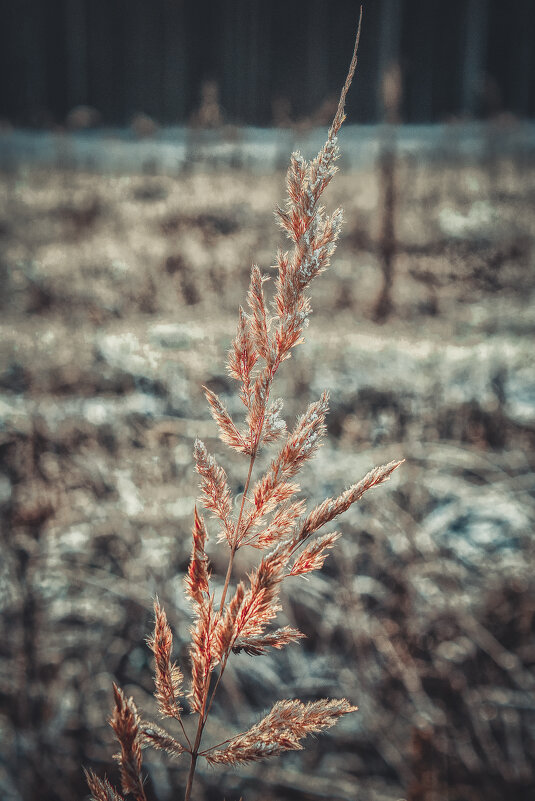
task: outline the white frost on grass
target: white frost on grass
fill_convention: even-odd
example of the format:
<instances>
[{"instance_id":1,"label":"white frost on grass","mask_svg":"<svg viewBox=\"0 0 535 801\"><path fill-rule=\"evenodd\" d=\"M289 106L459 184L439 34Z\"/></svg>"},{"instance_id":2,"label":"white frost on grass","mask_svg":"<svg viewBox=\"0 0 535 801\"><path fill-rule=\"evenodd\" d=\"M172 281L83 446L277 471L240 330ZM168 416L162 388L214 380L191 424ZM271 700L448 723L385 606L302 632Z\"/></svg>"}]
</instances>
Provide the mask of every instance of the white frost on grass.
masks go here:
<instances>
[{"instance_id":1,"label":"white frost on grass","mask_svg":"<svg viewBox=\"0 0 535 801\"><path fill-rule=\"evenodd\" d=\"M101 337L98 343L98 350L103 359L113 367L121 368L131 373L144 375L155 372L159 364L160 354L146 343L142 343L132 332L124 332L116 334L108 333Z\"/></svg>"},{"instance_id":2,"label":"white frost on grass","mask_svg":"<svg viewBox=\"0 0 535 801\"><path fill-rule=\"evenodd\" d=\"M139 491L132 479L130 471L126 470L115 470L116 478L116 488L119 495L121 505L126 515L130 517L134 517L140 514L144 508L144 504L140 496Z\"/></svg>"}]
</instances>

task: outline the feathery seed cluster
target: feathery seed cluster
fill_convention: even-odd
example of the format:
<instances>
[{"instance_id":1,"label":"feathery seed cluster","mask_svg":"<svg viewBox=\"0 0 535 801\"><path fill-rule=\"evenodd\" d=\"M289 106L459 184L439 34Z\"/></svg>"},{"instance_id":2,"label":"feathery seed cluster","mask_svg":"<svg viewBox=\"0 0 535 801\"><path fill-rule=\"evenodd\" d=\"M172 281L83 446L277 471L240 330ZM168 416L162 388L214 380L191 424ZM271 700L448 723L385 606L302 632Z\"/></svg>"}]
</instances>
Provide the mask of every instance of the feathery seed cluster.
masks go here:
<instances>
[{"instance_id":1,"label":"feathery seed cluster","mask_svg":"<svg viewBox=\"0 0 535 801\"><path fill-rule=\"evenodd\" d=\"M236 503L225 471L200 440L195 441L194 457L201 488L201 505L218 521L218 543L226 543L230 552L223 590L216 602L207 551L208 531L203 516L194 508L192 555L184 586L194 611L190 647L191 673L188 691L184 689L184 674L172 661L172 634L164 611L156 600L154 633L149 642L155 661L155 695L161 716L179 724L176 738L155 724L141 721L134 703L116 687L112 725L122 748L119 757L123 793L131 793L137 801L146 801L141 770L141 745L150 745L175 757L188 753L191 760L184 800L189 801L197 762L202 755L210 764L238 764L302 748L302 738L333 725L341 716L357 709L346 700L325 699L306 704L296 700L279 701L258 724L220 744L201 750L201 743L210 710L230 656L243 651L253 657L298 641L305 635L292 627L268 628L281 608L279 591L284 580L320 569L329 551L340 535L336 532L313 538L317 531L356 503L366 491L386 481L400 461L377 468L337 497L326 500L307 514L305 501L296 497L300 489L294 478L321 445L328 408L328 393L310 405L289 433L282 417L282 399L269 400L277 369L300 341L311 310L308 288L313 279L327 268L342 227L342 209L328 216L319 200L337 170L335 163L339 154L337 135L343 121L345 98L355 70L360 25L348 76L325 144L315 159L308 163L299 152L292 155L287 177L288 198L284 209L276 208L277 219L293 244L292 253L279 251L272 314L268 311L263 288L267 279L254 264L247 296L248 312L240 307L237 332L227 359L228 372L240 385L239 395L245 408L244 422L236 424L218 395L205 388L205 394L223 443L249 457L249 468L237 517L233 513ZM265 552L256 568L231 591L233 565L236 552L247 544ZM264 475L257 480L248 499L258 449L279 440L283 442ZM87 772L87 779L94 801L123 801L109 783ZM187 697L196 725L190 734L182 704Z\"/></svg>"}]
</instances>

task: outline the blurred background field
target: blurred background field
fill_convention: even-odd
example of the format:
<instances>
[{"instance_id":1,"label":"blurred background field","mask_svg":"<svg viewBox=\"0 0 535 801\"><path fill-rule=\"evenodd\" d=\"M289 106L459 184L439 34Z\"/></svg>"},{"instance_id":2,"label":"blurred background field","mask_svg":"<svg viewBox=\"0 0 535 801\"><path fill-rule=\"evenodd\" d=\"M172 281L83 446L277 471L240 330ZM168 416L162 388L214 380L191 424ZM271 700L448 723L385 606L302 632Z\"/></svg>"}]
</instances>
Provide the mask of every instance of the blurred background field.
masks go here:
<instances>
[{"instance_id":1,"label":"blurred background field","mask_svg":"<svg viewBox=\"0 0 535 801\"><path fill-rule=\"evenodd\" d=\"M348 697L360 710L298 753L234 770L201 768L197 788L198 801L398 801L531 801L535 791L535 358L535 190L534 79L529 44L535 13L530 2L511 3L509 17L494 0L443 5L384 1L366 4L363 49L349 119L375 123L342 129L340 171L325 195L329 209L342 205L346 223L331 269L312 286L313 314L305 343L280 371L277 386L289 422L326 388L331 396L327 441L301 482L311 504L340 491L375 465L401 456L407 460L387 485L369 494L337 526L344 535L319 574L289 586L280 620L302 629L308 639L271 656L236 655L229 663L208 736L214 744L250 726L272 702L282 698ZM109 31L104 4L54 3L45 27L39 25L41 9L23 18L16 3L3 16L1 59L18 79L0 90L0 374L0 793L6 801L72 801L86 797L82 765L117 780L109 718L114 680L133 696L147 718L156 719L149 653L144 641L152 626L152 599L157 592L174 629L177 659L187 667L190 613L182 592L197 485L191 461L197 435L216 453L240 492L247 466L219 443L202 392L203 383L220 394L235 414L241 407L224 366L253 261L269 272L277 248L286 246L271 211L284 198L284 168L295 146L310 156L323 140L331 93L339 88L350 53L355 7L342 1L336 23L313 1L288 99L276 97L283 73L275 54L288 51L299 3L288 1L287 32L275 49L277 4L250 3L240 18L240 2L225 0L221 42L202 65L193 45L202 32L202 2L177 21L181 3L157 2L159 22L141 48L147 6L135 1L127 21L115 2ZM158 801L175 799L184 785L186 764L145 752L149 792ZM227 568L223 553L212 547L216 582ZM210 17L206 47L218 40L217 16ZM20 64L15 30L32 58ZM261 30L267 31L267 50L254 57ZM256 553L240 553L238 569L247 569ZM171 31L157 62L153 58L165 30Z\"/></svg>"},{"instance_id":2,"label":"blurred background field","mask_svg":"<svg viewBox=\"0 0 535 801\"><path fill-rule=\"evenodd\" d=\"M346 223L334 265L313 287L314 316L305 343L281 372L278 387L289 421L326 387L331 393L328 440L303 481L303 489L314 501L336 492L377 464L401 456L408 460L388 486L372 493L340 523L345 536L319 576L297 581L285 604L287 620L309 635L303 645L253 660L243 653L231 661L211 737L247 727L273 698L348 696L361 710L299 754L224 775L213 769L201 774L204 797L226 798L455 799L531 798L535 765L533 524L535 512L534 229L535 168L530 159L498 156L492 161L393 159L386 174L383 165L340 172L329 191L329 206L343 205ZM271 213L284 191L284 175L202 168L178 176L106 174L20 166L3 174L1 213L1 469L2 535L1 740L0 785L5 799L71 799L84 797L81 764L114 775L109 717L112 679L123 685L149 717L154 717L149 653L143 641L151 627L151 598L158 591L177 634L177 654L184 665L190 615L182 594L182 577L189 558L191 515L197 488L190 454L197 435L220 455L238 491L246 466L219 446L200 388L203 383L221 394L236 413L240 406L223 366L253 260L267 270L282 239ZM157 799L167 799L184 781L183 767L152 756L146 765ZM391 179L395 189L393 205L383 203ZM216 572L224 571L223 557L214 553Z\"/></svg>"}]
</instances>

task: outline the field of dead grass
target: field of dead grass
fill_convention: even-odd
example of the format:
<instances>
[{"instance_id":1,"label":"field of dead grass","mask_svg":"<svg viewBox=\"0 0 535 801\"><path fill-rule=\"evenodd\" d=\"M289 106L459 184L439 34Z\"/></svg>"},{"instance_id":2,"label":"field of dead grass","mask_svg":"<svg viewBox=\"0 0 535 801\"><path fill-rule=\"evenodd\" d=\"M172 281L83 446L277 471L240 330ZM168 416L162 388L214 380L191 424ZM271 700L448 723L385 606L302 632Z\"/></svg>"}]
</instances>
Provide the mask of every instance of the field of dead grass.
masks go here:
<instances>
[{"instance_id":1,"label":"field of dead grass","mask_svg":"<svg viewBox=\"0 0 535 801\"><path fill-rule=\"evenodd\" d=\"M329 206L344 206L346 224L332 267L312 291L314 319L301 353L281 370L278 386L288 420L330 386L329 438L301 482L321 501L378 464L400 456L408 460L390 485L347 514L339 528L345 536L323 569L286 602L287 621L306 633L309 639L273 658L236 656L215 709L212 736L223 741L229 719L237 729L265 709L266 698L346 696L361 709L304 752L223 775L214 769L200 773L198 792L213 800L224 785L229 798L382 800L530 799L535 777L534 665L535 371L533 360L535 273L534 231L535 167L509 160L477 165L450 163L423 166L405 159L396 164L395 247L391 315L380 324L373 319L381 286L382 188L375 169L339 175L329 190ZM82 763L104 774L111 754L110 687L113 678L153 717L150 654L144 643L156 590L164 603L183 659L190 621L181 578L189 561L191 517L197 489L191 454L194 438L201 435L232 475L240 477L242 466L220 448L200 389L203 384L236 403L223 365L253 260L267 269L282 242L271 213L283 194L283 175L196 172L175 178L21 169L2 175L0 206L0 498L2 521L0 688L0 789L8 801L70 801L84 796ZM164 758L151 758L149 780L162 801L186 778Z\"/></svg>"}]
</instances>

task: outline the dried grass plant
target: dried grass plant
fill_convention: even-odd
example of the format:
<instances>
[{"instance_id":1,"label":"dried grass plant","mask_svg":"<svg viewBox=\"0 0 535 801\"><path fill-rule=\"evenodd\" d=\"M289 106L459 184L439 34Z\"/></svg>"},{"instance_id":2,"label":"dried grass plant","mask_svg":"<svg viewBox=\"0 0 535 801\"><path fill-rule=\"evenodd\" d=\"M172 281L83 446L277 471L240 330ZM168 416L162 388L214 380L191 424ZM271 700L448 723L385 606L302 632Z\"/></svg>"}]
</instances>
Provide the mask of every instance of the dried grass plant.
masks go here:
<instances>
[{"instance_id":1,"label":"dried grass plant","mask_svg":"<svg viewBox=\"0 0 535 801\"><path fill-rule=\"evenodd\" d=\"M223 442L248 457L248 470L237 517L233 514L234 498L225 472L199 439L195 443L194 456L202 493L201 506L217 520L218 542L228 548L228 568L219 599L212 587L210 564L207 553L208 527L202 514L194 510L192 555L184 586L194 611L190 648L191 676L187 686L181 669L172 660L172 633L164 610L156 599L154 632L149 641L155 660L155 695L160 715L175 722L176 735L141 719L133 699L114 686L115 708L110 722L121 747L118 755L122 792L140 801L147 801L142 770L142 747L151 746L174 757L189 756L190 766L183 799L190 801L197 762L202 756L208 763L234 765L301 749L302 738L332 726L342 716L357 709L347 699L325 699L309 703L293 700L278 701L266 716L247 731L207 747L202 744L205 727L229 658L241 650L253 656L297 642L304 635L293 627L269 628L280 610L281 582L320 569L339 533L316 534L360 499L366 491L385 482L400 463L396 461L375 469L337 497L327 499L307 513L295 477L321 444L328 407L327 392L308 407L290 432L281 416L282 399L270 400L276 371L301 341L311 310L308 289L313 279L328 267L342 226L342 209L327 215L319 200L337 170L338 147L337 136L344 119L345 99L356 68L360 21L350 68L325 145L310 163L295 151L287 175L288 196L285 208L276 208L277 219L291 241L293 250L277 253L275 292L271 313L263 293L266 278L255 264L252 269L247 299L248 311L240 307L237 333L226 361L230 375L238 382L245 411L245 424L237 425L217 395L205 388L205 394ZM246 545L264 552L258 565L231 590L235 554ZM106 781L89 771L85 775L94 801L120 801L123 797ZM277 441L282 443L266 472L252 487L254 465L260 448ZM188 718L197 719L192 730Z\"/></svg>"}]
</instances>

